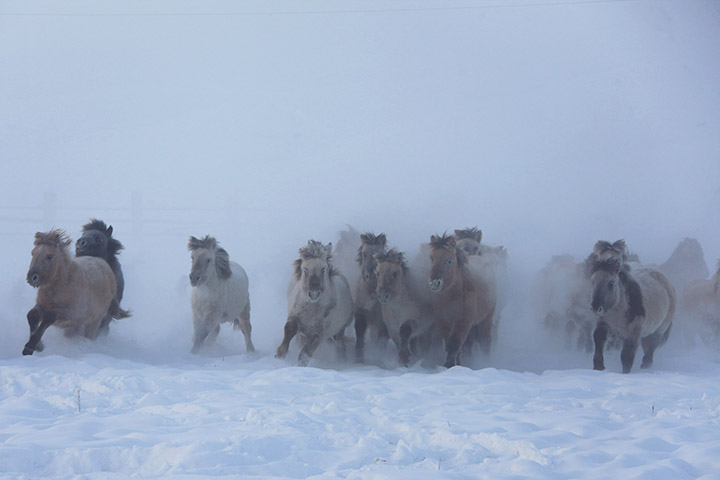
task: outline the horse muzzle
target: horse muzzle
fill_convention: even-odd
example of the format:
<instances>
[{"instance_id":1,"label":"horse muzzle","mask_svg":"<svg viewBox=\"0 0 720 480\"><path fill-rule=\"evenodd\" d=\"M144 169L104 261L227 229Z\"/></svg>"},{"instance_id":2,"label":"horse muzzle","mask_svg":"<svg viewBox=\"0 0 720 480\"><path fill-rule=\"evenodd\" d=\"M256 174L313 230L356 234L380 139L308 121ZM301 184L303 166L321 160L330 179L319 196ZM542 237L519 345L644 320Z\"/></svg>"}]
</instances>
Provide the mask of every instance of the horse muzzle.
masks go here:
<instances>
[{"instance_id":1,"label":"horse muzzle","mask_svg":"<svg viewBox=\"0 0 720 480\"><path fill-rule=\"evenodd\" d=\"M434 292L438 292L442 290L443 284L443 279L439 278L441 279L430 279L428 283L430 290Z\"/></svg>"},{"instance_id":2,"label":"horse muzzle","mask_svg":"<svg viewBox=\"0 0 720 480\"><path fill-rule=\"evenodd\" d=\"M315 302L319 299L321 291L319 290L309 290L308 292L308 296L311 301L311 302Z\"/></svg>"},{"instance_id":3,"label":"horse muzzle","mask_svg":"<svg viewBox=\"0 0 720 480\"><path fill-rule=\"evenodd\" d=\"M391 298L391 296L389 292L380 292L378 293L377 294L377 298L380 304L385 305L389 303Z\"/></svg>"},{"instance_id":4,"label":"horse muzzle","mask_svg":"<svg viewBox=\"0 0 720 480\"><path fill-rule=\"evenodd\" d=\"M41 283L41 276L36 272L28 272L26 279L28 284L35 288L39 287Z\"/></svg>"},{"instance_id":5,"label":"horse muzzle","mask_svg":"<svg viewBox=\"0 0 720 480\"><path fill-rule=\"evenodd\" d=\"M201 275L191 273L189 276L190 282L193 287L200 285L202 283L202 279Z\"/></svg>"}]
</instances>

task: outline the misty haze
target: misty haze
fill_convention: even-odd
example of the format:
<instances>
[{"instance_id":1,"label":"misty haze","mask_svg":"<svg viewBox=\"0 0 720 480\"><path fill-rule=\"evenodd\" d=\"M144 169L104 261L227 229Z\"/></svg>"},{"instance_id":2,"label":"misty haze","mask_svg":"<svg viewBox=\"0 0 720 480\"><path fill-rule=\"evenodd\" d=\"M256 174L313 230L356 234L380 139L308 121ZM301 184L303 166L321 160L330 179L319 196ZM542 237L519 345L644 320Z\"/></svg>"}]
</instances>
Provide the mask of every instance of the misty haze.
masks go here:
<instances>
[{"instance_id":1,"label":"misty haze","mask_svg":"<svg viewBox=\"0 0 720 480\"><path fill-rule=\"evenodd\" d=\"M712 0L343 1L67 2L0 2L0 154L6 167L0 177L1 307L0 478L252 477L275 478L714 478L720 442L720 388L717 383L720 342L720 304L716 284L720 244L720 3ZM295 338L285 359L274 358L284 334L293 264L310 239L335 247L335 266L347 276L353 295L361 273L355 259L361 233L383 234L422 274L431 236L470 227L482 229L482 245L504 247L502 264L492 266L498 287L495 337L488 355L478 351L461 366L444 369L444 350L402 366L394 342L376 345L369 332L365 363L355 363L355 328L346 328L347 360L324 341L304 369L297 366L300 346ZM105 220L124 247L118 257L124 274L122 305L132 316L115 320L98 340L67 336L52 326L43 335L44 350L22 356L37 291L26 282L35 232L64 229L74 243L92 218ZM631 273L650 266L666 273L678 299L672 328L649 369L641 369L642 346L630 374L624 376L620 351L609 337L604 372L593 370L591 286L581 267L599 240L622 240ZM193 354L189 237L212 236L247 273L254 352L247 352L243 333L224 322L218 337ZM577 327L568 334L568 316L577 314ZM671 255L682 244L695 256Z\"/></svg>"}]
</instances>

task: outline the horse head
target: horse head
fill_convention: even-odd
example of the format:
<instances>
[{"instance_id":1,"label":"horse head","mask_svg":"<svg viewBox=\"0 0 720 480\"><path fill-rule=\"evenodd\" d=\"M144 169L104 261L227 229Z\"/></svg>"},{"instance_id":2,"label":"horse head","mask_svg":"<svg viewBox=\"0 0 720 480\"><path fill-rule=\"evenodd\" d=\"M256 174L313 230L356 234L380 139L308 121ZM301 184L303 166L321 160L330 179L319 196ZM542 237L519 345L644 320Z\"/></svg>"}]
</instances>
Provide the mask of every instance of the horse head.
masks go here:
<instances>
[{"instance_id":1,"label":"horse head","mask_svg":"<svg viewBox=\"0 0 720 480\"><path fill-rule=\"evenodd\" d=\"M376 293L378 300L381 304L386 304L400 293L408 267L404 255L395 248L386 252L375 254L375 259L377 263L375 274L377 280Z\"/></svg>"},{"instance_id":2,"label":"horse head","mask_svg":"<svg viewBox=\"0 0 720 480\"><path fill-rule=\"evenodd\" d=\"M477 255L481 255L481 247L482 231L476 227L472 227L461 230L455 230L455 236L457 240L457 246L465 252L467 256Z\"/></svg>"},{"instance_id":3,"label":"horse head","mask_svg":"<svg viewBox=\"0 0 720 480\"><path fill-rule=\"evenodd\" d=\"M297 282L301 282L303 291L307 293L310 301L314 303L318 301L321 295L326 289L331 277L336 273L332 266L332 243L325 245L314 240L309 240L307 245L299 249L300 257L294 263L294 276Z\"/></svg>"},{"instance_id":4,"label":"horse head","mask_svg":"<svg viewBox=\"0 0 720 480\"><path fill-rule=\"evenodd\" d=\"M53 280L57 276L63 265L69 261L67 248L71 241L64 231L55 229L46 233L38 232L35 235L34 245L31 262L26 278L27 282L33 287L39 287Z\"/></svg>"},{"instance_id":5,"label":"horse head","mask_svg":"<svg viewBox=\"0 0 720 480\"><path fill-rule=\"evenodd\" d=\"M209 280L217 278L224 280L230 277L232 274L230 267L229 255L225 249L219 247L215 238L207 235L203 238L199 239L193 236L189 238L188 248L191 253L192 264L190 276L190 282L193 287L201 285Z\"/></svg>"},{"instance_id":6,"label":"horse head","mask_svg":"<svg viewBox=\"0 0 720 480\"><path fill-rule=\"evenodd\" d=\"M429 286L432 291L439 292L455 283L460 274L461 267L467 262L467 258L464 252L457 247L457 241L455 236L444 233L442 236L432 235L430 241L431 250L430 254L431 264L429 282Z\"/></svg>"},{"instance_id":7,"label":"horse head","mask_svg":"<svg viewBox=\"0 0 720 480\"><path fill-rule=\"evenodd\" d=\"M377 264L375 255L385 252L386 246L386 235L383 233L376 235L372 233L365 233L360 236L362 243L358 250L356 260L360 266L363 280L369 285L371 289L374 289L376 280L375 271Z\"/></svg>"}]
</instances>

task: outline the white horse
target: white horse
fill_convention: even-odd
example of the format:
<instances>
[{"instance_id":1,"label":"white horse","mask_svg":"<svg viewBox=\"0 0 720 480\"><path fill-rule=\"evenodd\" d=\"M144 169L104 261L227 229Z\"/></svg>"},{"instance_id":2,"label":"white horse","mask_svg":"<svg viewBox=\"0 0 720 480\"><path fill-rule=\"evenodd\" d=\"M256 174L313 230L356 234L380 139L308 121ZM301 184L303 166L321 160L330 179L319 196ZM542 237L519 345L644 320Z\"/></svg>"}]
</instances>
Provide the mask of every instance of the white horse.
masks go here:
<instances>
[{"instance_id":1,"label":"white horse","mask_svg":"<svg viewBox=\"0 0 720 480\"><path fill-rule=\"evenodd\" d=\"M251 338L249 287L248 278L243 268L237 263L230 261L228 253L217 245L215 238L209 236L199 239L191 236L187 248L191 251L192 265L190 276L192 288L191 302L193 313L194 334L192 352L196 354L203 344L214 342L219 333L221 323L232 322L234 329L240 329L244 335L247 353L255 351Z\"/></svg>"},{"instance_id":2,"label":"white horse","mask_svg":"<svg viewBox=\"0 0 720 480\"><path fill-rule=\"evenodd\" d=\"M353 303L349 286L344 276L334 269L331 261L332 243L325 246L311 239L306 246L299 249L300 257L294 263L294 279L289 296L287 320L284 329L284 337L276 353L276 358L284 358L287 354L291 340L295 335L299 334L301 349L298 359L299 365L306 366L318 346L325 340L334 339L339 356L346 358L344 331L351 323L353 318Z\"/></svg>"}]
</instances>

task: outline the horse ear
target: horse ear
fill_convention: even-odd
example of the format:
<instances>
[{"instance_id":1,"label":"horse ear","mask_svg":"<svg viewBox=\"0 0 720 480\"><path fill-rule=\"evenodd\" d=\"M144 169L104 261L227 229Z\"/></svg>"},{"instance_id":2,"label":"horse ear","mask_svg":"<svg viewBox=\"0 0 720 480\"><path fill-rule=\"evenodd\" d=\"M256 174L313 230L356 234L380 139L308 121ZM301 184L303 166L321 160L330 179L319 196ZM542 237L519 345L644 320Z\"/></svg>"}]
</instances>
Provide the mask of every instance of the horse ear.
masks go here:
<instances>
[{"instance_id":1,"label":"horse ear","mask_svg":"<svg viewBox=\"0 0 720 480\"><path fill-rule=\"evenodd\" d=\"M215 253L215 262L216 270L218 275L221 279L225 279L229 278L232 274L228 252L222 248L218 248Z\"/></svg>"},{"instance_id":2,"label":"horse ear","mask_svg":"<svg viewBox=\"0 0 720 480\"><path fill-rule=\"evenodd\" d=\"M435 235L431 235L430 242L431 245L437 243L439 239L440 238Z\"/></svg>"},{"instance_id":3,"label":"horse ear","mask_svg":"<svg viewBox=\"0 0 720 480\"><path fill-rule=\"evenodd\" d=\"M383 246L387 245L386 244L386 235L383 233L382 233L376 237L376 239L377 243Z\"/></svg>"},{"instance_id":4,"label":"horse ear","mask_svg":"<svg viewBox=\"0 0 720 480\"><path fill-rule=\"evenodd\" d=\"M328 257L330 257L332 253L332 247L333 249L332 241L325 246L325 252Z\"/></svg>"},{"instance_id":5,"label":"horse ear","mask_svg":"<svg viewBox=\"0 0 720 480\"><path fill-rule=\"evenodd\" d=\"M613 243L612 246L614 249L620 253L622 253L626 252L627 248L625 241L621 239Z\"/></svg>"},{"instance_id":6,"label":"horse ear","mask_svg":"<svg viewBox=\"0 0 720 480\"><path fill-rule=\"evenodd\" d=\"M447 240L447 244L448 248L453 249L457 246L456 238L454 235L450 235Z\"/></svg>"},{"instance_id":7,"label":"horse ear","mask_svg":"<svg viewBox=\"0 0 720 480\"><path fill-rule=\"evenodd\" d=\"M106 232L108 236L111 236L113 232L113 228L111 224L107 229Z\"/></svg>"},{"instance_id":8,"label":"horse ear","mask_svg":"<svg viewBox=\"0 0 720 480\"><path fill-rule=\"evenodd\" d=\"M455 229L454 232L454 233L457 237L462 231L463 230Z\"/></svg>"},{"instance_id":9,"label":"horse ear","mask_svg":"<svg viewBox=\"0 0 720 480\"><path fill-rule=\"evenodd\" d=\"M195 250L198 247L199 241L196 237L192 236L189 237L188 246L188 250L193 251L191 250Z\"/></svg>"},{"instance_id":10,"label":"horse ear","mask_svg":"<svg viewBox=\"0 0 720 480\"><path fill-rule=\"evenodd\" d=\"M475 234L475 239L480 243L482 239L482 230L480 229L479 228Z\"/></svg>"},{"instance_id":11,"label":"horse ear","mask_svg":"<svg viewBox=\"0 0 720 480\"><path fill-rule=\"evenodd\" d=\"M366 244L370 242L370 238L368 234L366 233L364 233L360 235L361 242Z\"/></svg>"}]
</instances>

